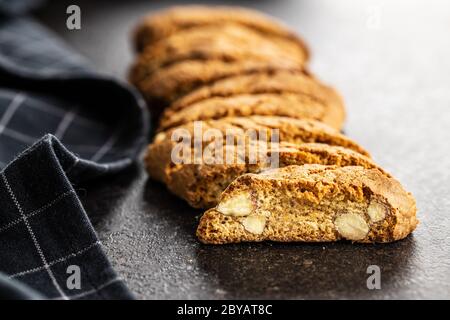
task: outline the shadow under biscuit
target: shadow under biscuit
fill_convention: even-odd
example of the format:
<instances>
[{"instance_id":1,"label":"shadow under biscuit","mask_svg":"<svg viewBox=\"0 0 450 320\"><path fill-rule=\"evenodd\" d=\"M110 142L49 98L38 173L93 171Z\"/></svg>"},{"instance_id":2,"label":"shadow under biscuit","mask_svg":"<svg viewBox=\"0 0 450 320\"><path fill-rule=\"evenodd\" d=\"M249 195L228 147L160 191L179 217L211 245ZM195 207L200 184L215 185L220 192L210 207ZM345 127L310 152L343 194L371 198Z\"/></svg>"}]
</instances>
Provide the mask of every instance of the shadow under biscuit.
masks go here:
<instances>
[{"instance_id":1,"label":"shadow under biscuit","mask_svg":"<svg viewBox=\"0 0 450 320\"><path fill-rule=\"evenodd\" d=\"M191 265L195 271L191 281L195 283L207 283L204 296L227 299L335 299L358 298L363 299L382 298L388 295L394 297L404 291L410 276L411 266L416 250L414 234L403 240L389 244L354 244L347 242L308 244L304 243L245 243L225 245L205 245L200 243L195 236L198 220L204 210L191 208L185 201L172 194L162 183L146 178L143 194L143 209L146 213L145 224L158 235L151 245L169 249L159 263L170 269L175 260L178 268L187 268L185 260L170 256L176 254L188 257L193 260ZM381 274L380 280L381 290L368 290L367 279L373 274L367 270L370 265L380 266Z\"/></svg>"},{"instance_id":2,"label":"shadow under biscuit","mask_svg":"<svg viewBox=\"0 0 450 320\"><path fill-rule=\"evenodd\" d=\"M385 296L386 291L395 295L396 288L401 288L404 281L408 278L410 258L414 255L415 247L414 238L410 236L405 240L390 244L362 245L344 242L321 244L300 244L260 243L224 245L220 246L208 245L199 245L197 254L199 267L203 269L210 277L209 281L217 283L220 288L219 291L224 299L321 299L372 298ZM381 268L381 290L369 290L367 286L367 280L373 271L368 273L367 267L374 264Z\"/></svg>"}]
</instances>

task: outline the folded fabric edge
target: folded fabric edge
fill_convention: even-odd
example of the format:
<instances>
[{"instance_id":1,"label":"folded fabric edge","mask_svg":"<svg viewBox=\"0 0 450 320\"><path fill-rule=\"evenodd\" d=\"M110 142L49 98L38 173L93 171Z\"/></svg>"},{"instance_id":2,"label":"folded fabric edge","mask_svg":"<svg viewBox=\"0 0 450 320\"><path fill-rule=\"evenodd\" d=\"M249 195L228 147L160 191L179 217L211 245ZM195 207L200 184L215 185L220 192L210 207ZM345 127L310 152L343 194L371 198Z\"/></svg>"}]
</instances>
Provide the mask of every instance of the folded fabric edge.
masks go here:
<instances>
[{"instance_id":1,"label":"folded fabric edge","mask_svg":"<svg viewBox=\"0 0 450 320\"><path fill-rule=\"evenodd\" d=\"M60 289L60 295L50 296L43 292L37 292L47 299L62 299L66 300L77 299L134 299L133 295L124 284L122 279L115 273L103 250L93 227L72 186L73 182L71 179L76 179L78 183L83 180L79 177L92 177L92 175L100 176L112 171L116 172L125 168L132 163L131 158L111 164L99 164L79 158L71 152L53 135L48 134L21 153L3 169L0 173L21 215L24 222L27 218L25 213L19 208L23 205L23 201L18 201L13 192L13 184L24 185L28 188L25 181L7 181L16 172L26 175L30 167L29 162L39 158L48 159L43 162L45 166L61 178L61 189L70 189L76 198L72 204L71 214L79 215L75 220L84 222L76 227L85 229L69 230L78 236L85 235L87 242L94 242L98 244L94 248L95 261L86 265L96 264L102 271L94 270L101 273L101 276L95 274L88 276L93 279L106 278L102 283L90 283L89 289L83 292L72 295ZM11 290L10 295L12 299L23 294L19 291L25 286ZM43 260L43 266L36 269L47 269L53 263ZM28 270L20 273L27 274L34 271ZM70 242L71 236L64 240ZM87 256L92 259L92 252ZM36 241L34 233L31 238ZM50 233L47 238L53 239ZM76 256L72 253L67 256Z\"/></svg>"}]
</instances>

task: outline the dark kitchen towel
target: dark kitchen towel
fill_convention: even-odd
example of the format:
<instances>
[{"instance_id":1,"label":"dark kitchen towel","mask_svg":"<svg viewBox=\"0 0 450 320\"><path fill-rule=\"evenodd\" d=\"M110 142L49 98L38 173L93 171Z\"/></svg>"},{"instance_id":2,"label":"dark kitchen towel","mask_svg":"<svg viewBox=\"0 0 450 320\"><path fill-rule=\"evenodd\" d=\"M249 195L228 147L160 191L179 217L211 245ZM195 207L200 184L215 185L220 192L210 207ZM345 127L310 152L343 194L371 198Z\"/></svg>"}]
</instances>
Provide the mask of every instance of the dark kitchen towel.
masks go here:
<instances>
[{"instance_id":1,"label":"dark kitchen towel","mask_svg":"<svg viewBox=\"0 0 450 320\"><path fill-rule=\"evenodd\" d=\"M54 35L30 18L13 16L5 14L0 0L0 252L0 272L30 288L46 299L125 299L133 297L110 264L73 186L95 178L116 173L132 164L146 141L149 121L144 102L134 90L118 81L91 71L85 60L71 50Z\"/></svg>"}]
</instances>

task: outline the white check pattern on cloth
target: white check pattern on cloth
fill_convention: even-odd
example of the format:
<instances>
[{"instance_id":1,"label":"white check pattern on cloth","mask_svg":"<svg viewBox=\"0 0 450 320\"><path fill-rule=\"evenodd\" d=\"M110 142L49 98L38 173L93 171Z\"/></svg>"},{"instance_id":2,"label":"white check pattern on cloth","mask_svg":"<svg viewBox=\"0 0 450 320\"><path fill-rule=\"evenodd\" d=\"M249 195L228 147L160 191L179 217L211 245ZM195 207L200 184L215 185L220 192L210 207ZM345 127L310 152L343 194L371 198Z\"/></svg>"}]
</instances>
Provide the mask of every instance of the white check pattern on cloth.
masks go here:
<instances>
[{"instance_id":1,"label":"white check pattern on cloth","mask_svg":"<svg viewBox=\"0 0 450 320\"><path fill-rule=\"evenodd\" d=\"M38 214L45 212L46 210L47 209L51 207L59 201L68 196L71 195L75 196L76 194L74 190L70 190L68 191L63 193L45 205L38 209L31 212L32 213L25 214L25 217L28 218L32 217ZM22 216L1 226L0 227L0 233L14 226L23 221L23 217Z\"/></svg>"},{"instance_id":2,"label":"white check pattern on cloth","mask_svg":"<svg viewBox=\"0 0 450 320\"><path fill-rule=\"evenodd\" d=\"M69 294L70 290L61 288L65 283L57 279L53 268L63 265L63 268L74 263L79 266L86 262L82 260L74 260L74 259L99 252L103 255L100 241L94 237L94 231L88 223L86 231L90 233L90 238L94 240L88 244L81 247L79 243L69 244L77 249L70 252L64 251L66 254L50 260L46 254L54 254L49 251L48 242L45 246L46 250L42 244L42 236L46 236L46 232L37 233L29 220L34 218L36 227L36 221L47 221L42 225L47 226L49 220L45 217L49 215L59 215L60 207L63 201L69 201L83 213L83 209L74 189L69 185L66 186L67 189L54 195L51 200L42 205L38 208L27 212L24 208L29 206L30 204L23 205L16 194L17 192L9 181L10 177L17 168L16 166L18 162L23 162L23 158L28 156L28 153L22 153L3 170L0 173L0 194L5 194L2 189L6 191L18 215L16 219L12 214L9 220L0 225L0 243L3 243L2 237L6 233L14 229L14 233L19 233L20 225L24 226L26 234L31 241L35 251L39 257L40 263L33 267L21 270L14 273L10 273L9 278L19 279L45 271L58 295L52 295L48 298L60 300L66 300L83 299L93 297L97 298L102 296L104 290L114 285L123 286L122 279L116 275L110 270L103 277L102 282L98 283L87 281L87 286L85 286L75 294ZM80 163L79 158L72 158L72 165L67 165L69 171L75 164ZM109 266L105 264L105 260L98 262L104 265L100 270L104 270ZM61 220L70 224L64 217L60 217ZM22 252L21 255L27 256L27 252ZM56 174L61 177L61 173L57 172ZM70 242L70 235L66 240ZM61 280L61 271L59 271L59 276ZM62 281L65 281L64 274ZM61 224L61 228L66 227Z\"/></svg>"},{"instance_id":3,"label":"white check pattern on cloth","mask_svg":"<svg viewBox=\"0 0 450 320\"><path fill-rule=\"evenodd\" d=\"M16 154L26 147L37 141L39 138L47 133L52 133L64 143L66 140L73 141L71 134L78 134L80 128L85 128L91 137L96 136L95 144L90 145L77 143L66 143L66 146L84 158L92 159L90 161L101 162L105 155L112 157L123 152L120 148L115 148L114 145L121 132L117 129L111 132L105 129L105 124L91 120L85 116L79 114L77 106L65 109L45 102L39 101L34 97L21 92L14 94L8 90L2 90L0 87L0 139L6 138L17 141L18 150L9 153L0 149L0 169L6 165ZM36 118L40 117L44 119L49 119L48 124L43 123L39 124L40 128L32 135L28 132ZM30 112L34 112L34 116L31 120L29 116ZM75 127L75 132L71 132L71 127Z\"/></svg>"},{"instance_id":4,"label":"white check pattern on cloth","mask_svg":"<svg viewBox=\"0 0 450 320\"><path fill-rule=\"evenodd\" d=\"M87 72L89 64L84 58L68 48L60 39L46 30L40 25L29 19L24 23L25 18L15 18L4 25L0 27L0 55L6 56L15 65L27 70L31 70L47 76L55 74L66 73L71 71L82 72ZM41 36L45 33L45 37Z\"/></svg>"},{"instance_id":5,"label":"white check pattern on cloth","mask_svg":"<svg viewBox=\"0 0 450 320\"><path fill-rule=\"evenodd\" d=\"M73 252L65 256L47 263L47 266L50 267L58 263L64 262L71 258L76 257L96 246L101 246L101 241L97 241L84 248L77 251L78 252ZM16 278L32 273L40 271L47 268L44 264L44 266L37 267L19 272L9 276L11 278Z\"/></svg>"},{"instance_id":6,"label":"white check pattern on cloth","mask_svg":"<svg viewBox=\"0 0 450 320\"><path fill-rule=\"evenodd\" d=\"M0 120L0 135L2 134L11 118L17 109L20 105L25 99L25 97L22 93L18 93L11 101L11 103L7 106L6 110Z\"/></svg>"},{"instance_id":7,"label":"white check pattern on cloth","mask_svg":"<svg viewBox=\"0 0 450 320\"><path fill-rule=\"evenodd\" d=\"M81 293L69 296L67 298L71 300L79 299L93 294L97 293L101 290L102 290L108 286L123 280L122 278L118 277L111 279L95 288ZM56 298L52 299L54 300L64 300L64 298L60 297Z\"/></svg>"},{"instance_id":8,"label":"white check pattern on cloth","mask_svg":"<svg viewBox=\"0 0 450 320\"><path fill-rule=\"evenodd\" d=\"M30 235L38 253L43 262L43 266L47 272L52 281L52 282L59 293L62 299L67 300L68 298L58 283L47 261L35 234L32 229L28 221L28 219L24 213L21 206L16 197L7 179L5 171L1 172L1 177L13 201L16 206L27 229Z\"/></svg>"},{"instance_id":9,"label":"white check pattern on cloth","mask_svg":"<svg viewBox=\"0 0 450 320\"><path fill-rule=\"evenodd\" d=\"M17 140L19 148L10 154L0 149L0 170L7 163L12 160L14 155L36 141L45 134L52 133L59 138L72 150L84 158L99 162L105 157L113 158L125 151L113 147L118 133L114 131L110 132L102 121L94 121L90 115L84 115L79 111L79 105L73 102L61 101L57 99L53 101L34 96L32 93L16 92L6 89L1 90L2 84L0 79L0 99L10 101L5 112L1 113L6 104L0 101L0 137L5 136L11 139ZM0 25L0 64L14 68L16 72L47 78L55 75L66 74L73 72L80 75L89 74L88 68L89 64L85 59L71 50L58 38L36 23L27 18L26 23L23 18L17 18ZM87 129L85 142L90 142L91 137L96 137L92 144L80 143L79 139L71 139L71 127ZM30 124L20 120L37 120L41 118L50 120L48 124L44 123L39 124L40 129L30 133ZM30 110L20 112L23 107L32 108L38 112L32 119L23 114ZM13 117L18 118L8 127Z\"/></svg>"},{"instance_id":10,"label":"white check pattern on cloth","mask_svg":"<svg viewBox=\"0 0 450 320\"><path fill-rule=\"evenodd\" d=\"M45 297L51 299L101 299L132 298L131 294L113 269L102 250L100 242L72 185L82 183L104 174L116 172L130 165L146 142L147 125L148 121L144 101L125 85L112 78L92 73L83 58L75 53L43 27L26 17L7 17L0 21L0 203L0 271L40 292ZM82 268L82 288L70 289L67 285L67 267L74 264Z\"/></svg>"}]
</instances>

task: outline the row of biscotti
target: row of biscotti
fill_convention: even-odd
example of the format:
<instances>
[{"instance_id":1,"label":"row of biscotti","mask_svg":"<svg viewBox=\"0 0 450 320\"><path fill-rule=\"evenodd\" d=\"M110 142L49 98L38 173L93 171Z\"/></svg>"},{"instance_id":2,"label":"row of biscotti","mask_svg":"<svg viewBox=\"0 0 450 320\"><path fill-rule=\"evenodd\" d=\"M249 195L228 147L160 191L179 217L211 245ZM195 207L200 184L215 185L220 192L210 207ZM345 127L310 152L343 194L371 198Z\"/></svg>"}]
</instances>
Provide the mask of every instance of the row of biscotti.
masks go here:
<instances>
[{"instance_id":1,"label":"row of biscotti","mask_svg":"<svg viewBox=\"0 0 450 320\"><path fill-rule=\"evenodd\" d=\"M269 115L286 116L297 118L312 118L328 124L337 129L342 129L345 113L342 100L335 90L323 84L304 69L308 58L308 51L303 41L284 26L259 13L244 9L189 6L175 8L150 16L137 27L135 42L139 55L130 72L130 81L143 93L154 116L158 117L165 108L158 130L163 130L194 120L216 119L228 116Z\"/></svg>"},{"instance_id":2,"label":"row of biscotti","mask_svg":"<svg viewBox=\"0 0 450 320\"><path fill-rule=\"evenodd\" d=\"M224 145L224 149L231 154L242 156L242 161L220 164L214 162L214 154L202 158L200 162L195 161L194 146L190 146L189 163L173 164L173 147L178 143L170 138L177 129L194 135L195 126L193 122L157 134L153 142L148 148L145 161L147 170L153 178L165 183L172 192L184 199L195 208L211 208L201 218L197 232L199 239L203 242L216 244L246 241L304 241L313 242L345 239L360 242L389 242L405 238L417 226L415 200L395 179L372 161L366 151L356 143L333 129L316 121L269 116L251 116L226 118L202 122L202 128L220 130L225 137L227 131L232 131L235 136L245 136L247 131L253 129L272 131L278 130L280 142L276 143L259 140L245 139L245 151L261 150L270 156L275 153L278 158L277 169L270 169L272 163L260 158L251 164L247 153L239 154L237 145ZM214 145L214 141L202 140L204 146Z\"/></svg>"},{"instance_id":3,"label":"row of biscotti","mask_svg":"<svg viewBox=\"0 0 450 320\"><path fill-rule=\"evenodd\" d=\"M374 163L363 148L337 131L342 128L344 113L343 101L334 90L320 83L304 70L308 55L303 42L287 29L263 16L248 10L224 8L186 7L173 9L145 20L138 29L136 41L140 56L131 73L131 78L147 99L153 111L164 108L157 134L146 155L146 166L150 175L166 184L171 191L183 198L194 207L205 208L216 207L203 214L197 232L200 240L207 243L220 243L269 240L280 241L332 241L342 239L363 242L387 242L403 238L413 230L417 224L414 199L399 183ZM189 163L173 163L173 152L177 143L171 138L175 131L182 131L193 136L195 129L194 121L200 121L204 129L213 129L225 138L227 130L244 136L245 152L241 153L236 146L220 139L224 150L235 155L237 162L217 164L216 154L201 154L201 161L197 161L194 145L188 145ZM251 139L245 136L247 131L254 129L270 132L278 130L280 142ZM270 165L260 159L251 163L248 152L257 150L268 157L276 154L278 169L266 171ZM217 141L202 140L203 147L217 146Z\"/></svg>"}]
</instances>

